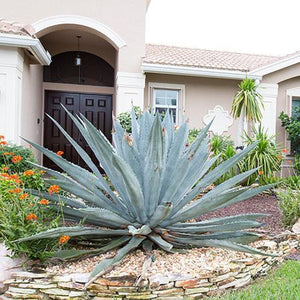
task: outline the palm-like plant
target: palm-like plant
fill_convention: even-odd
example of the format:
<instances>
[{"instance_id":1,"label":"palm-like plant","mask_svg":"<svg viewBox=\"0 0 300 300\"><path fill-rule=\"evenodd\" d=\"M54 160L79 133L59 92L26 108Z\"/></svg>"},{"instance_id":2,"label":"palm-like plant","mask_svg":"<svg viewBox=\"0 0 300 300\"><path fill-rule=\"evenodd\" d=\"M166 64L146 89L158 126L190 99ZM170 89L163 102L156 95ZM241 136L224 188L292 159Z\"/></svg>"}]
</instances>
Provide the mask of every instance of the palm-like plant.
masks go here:
<instances>
[{"instance_id":1,"label":"palm-like plant","mask_svg":"<svg viewBox=\"0 0 300 300\"><path fill-rule=\"evenodd\" d=\"M261 110L264 109L264 104L262 95L257 91L257 86L254 79L245 78L239 85L239 90L234 97L232 105L232 109L231 113L235 119L239 118L238 137L238 145L241 145L241 139L243 128L243 124L245 120L249 121L253 121L255 123L261 121L263 116Z\"/></svg>"},{"instance_id":2,"label":"palm-like plant","mask_svg":"<svg viewBox=\"0 0 300 300\"><path fill-rule=\"evenodd\" d=\"M168 112L162 122L160 116L146 112L137 119L132 111L132 135L128 135L117 120L115 123L113 136L114 148L102 133L98 130L82 115L76 117L66 111L88 143L116 191L114 192L88 155L53 118L52 120L73 146L91 170L91 172L71 163L47 149L34 143L28 142L55 162L66 173L61 173L39 166L43 170L53 177L47 181L53 185L57 185L77 198L44 193L33 191L35 195L44 197L52 202L53 206L63 210L65 218L79 223L81 225L61 227L21 239L25 241L47 238L56 238L67 234L74 242L87 243L95 249L91 250L61 250L53 255L63 260L98 254L120 247L115 257L103 260L99 263L91 274L91 281L101 275L109 268L119 263L128 252L142 245L144 249L149 249L154 244L168 252L173 252L183 248L212 246L254 253L262 253L245 244L259 239L259 234L242 230L262 225L256 220L265 215L255 214L240 215L197 222L188 222L192 219L209 212L244 200L269 188L265 186L252 189L236 187L236 185L258 170L252 170L236 175L205 194L199 200L194 200L205 188L227 172L256 146L255 144L222 163L211 171L208 171L218 158L209 159L209 141L207 137L209 126L202 130L191 145L187 146L188 126L184 122L177 131Z\"/></svg>"},{"instance_id":3,"label":"palm-like plant","mask_svg":"<svg viewBox=\"0 0 300 300\"><path fill-rule=\"evenodd\" d=\"M252 145L253 143L257 143L257 147L250 152L239 164L240 170L245 171L253 169L258 167L261 174L259 179L260 183L264 183L268 178L274 177L274 173L280 171L282 158L281 153L277 148L275 141L275 136L269 136L266 130L259 124L258 128L252 127L252 136L244 132L244 143L248 146ZM249 185L255 182L257 178L257 174L253 174L249 176L246 182Z\"/></svg>"}]
</instances>

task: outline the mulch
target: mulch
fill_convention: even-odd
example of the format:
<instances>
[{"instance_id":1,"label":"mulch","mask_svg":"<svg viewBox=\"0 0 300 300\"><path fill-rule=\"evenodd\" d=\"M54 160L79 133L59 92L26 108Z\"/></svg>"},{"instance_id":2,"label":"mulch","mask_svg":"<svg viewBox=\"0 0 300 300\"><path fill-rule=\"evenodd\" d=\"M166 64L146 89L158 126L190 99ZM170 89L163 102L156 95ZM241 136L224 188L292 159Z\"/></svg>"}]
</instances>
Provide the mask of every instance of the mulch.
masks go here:
<instances>
[{"instance_id":1,"label":"mulch","mask_svg":"<svg viewBox=\"0 0 300 300\"><path fill-rule=\"evenodd\" d=\"M269 234L277 234L282 232L286 230L283 226L281 220L281 213L278 207L278 201L275 195L263 194L259 195L249 199L233 205L215 211L204 215L198 218L197 220L204 220L214 218L236 215L240 214L255 213L261 213L270 214L267 217L260 219L264 226L258 229Z\"/></svg>"}]
</instances>

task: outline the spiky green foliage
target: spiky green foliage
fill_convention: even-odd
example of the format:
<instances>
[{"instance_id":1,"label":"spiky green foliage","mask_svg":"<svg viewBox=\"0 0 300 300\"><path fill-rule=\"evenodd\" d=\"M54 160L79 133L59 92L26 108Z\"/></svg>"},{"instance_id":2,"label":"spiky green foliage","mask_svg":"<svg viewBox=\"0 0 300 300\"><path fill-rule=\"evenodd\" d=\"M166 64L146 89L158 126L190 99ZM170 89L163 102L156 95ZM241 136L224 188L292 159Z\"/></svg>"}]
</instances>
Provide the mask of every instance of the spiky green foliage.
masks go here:
<instances>
[{"instance_id":1,"label":"spiky green foliage","mask_svg":"<svg viewBox=\"0 0 300 300\"><path fill-rule=\"evenodd\" d=\"M261 109L264 109L263 97L257 90L257 86L254 79L246 78L239 84L239 90L234 97L232 105L232 114L234 118L239 118L244 110L244 115L247 119L249 121L259 122L263 117Z\"/></svg>"},{"instance_id":2,"label":"spiky green foliage","mask_svg":"<svg viewBox=\"0 0 300 300\"><path fill-rule=\"evenodd\" d=\"M109 179L111 184L109 185L85 151L74 141L56 121L52 120L73 146L91 170L91 172L71 163L47 149L31 142L33 146L55 162L65 173L61 173L41 167L53 178L47 180L51 184L56 184L79 199L43 194L44 198L51 200L53 206L63 210L66 219L77 222L82 225L70 227L59 227L21 240L31 240L69 235L73 242L88 243L96 249L90 250L63 250L53 255L61 259L75 259L79 257L98 254L122 246L115 257L101 261L91 275L91 281L112 266L118 264L128 252L142 245L149 248L149 244L155 244L169 253L183 248L212 246L254 253L262 253L245 245L259 238L258 234L244 230L262 225L256 220L264 214L252 214L213 219L208 221L189 222L189 220L215 210L247 199L269 188L265 186L251 189L236 187L239 183L258 170L252 170L236 175L205 194L199 199L194 199L210 185L225 174L256 146L255 144L235 155L209 171L217 158L209 159L209 141L207 135L209 126L202 130L191 145L187 145L188 129L187 123L182 124L177 131L168 112L164 119L146 112L138 118L132 117L132 134L128 135L117 120L114 125L114 148L103 134L99 131L82 115L76 117L66 111L88 143ZM61 209L60 203L64 204Z\"/></svg>"}]
</instances>

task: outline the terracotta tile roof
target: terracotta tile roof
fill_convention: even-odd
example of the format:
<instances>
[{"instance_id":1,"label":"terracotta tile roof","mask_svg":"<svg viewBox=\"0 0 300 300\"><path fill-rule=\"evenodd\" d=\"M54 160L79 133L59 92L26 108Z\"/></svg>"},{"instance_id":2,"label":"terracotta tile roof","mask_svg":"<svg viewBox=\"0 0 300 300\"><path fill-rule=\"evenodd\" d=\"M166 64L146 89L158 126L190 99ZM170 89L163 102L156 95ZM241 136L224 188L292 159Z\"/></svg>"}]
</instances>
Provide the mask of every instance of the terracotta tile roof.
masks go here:
<instances>
[{"instance_id":1,"label":"terracotta tile roof","mask_svg":"<svg viewBox=\"0 0 300 300\"><path fill-rule=\"evenodd\" d=\"M2 33L18 35L33 37L35 37L35 33L33 27L30 25L18 24L20 23L7 21L5 20L0 18L0 33Z\"/></svg>"},{"instance_id":2,"label":"terracotta tile roof","mask_svg":"<svg viewBox=\"0 0 300 300\"><path fill-rule=\"evenodd\" d=\"M146 55L142 63L151 63L155 64L168 65L214 69L220 69L246 72L268 64L272 63L281 59L282 57L251 54L229 52L223 51L216 51L192 48L187 48L162 45L146 44Z\"/></svg>"}]
</instances>

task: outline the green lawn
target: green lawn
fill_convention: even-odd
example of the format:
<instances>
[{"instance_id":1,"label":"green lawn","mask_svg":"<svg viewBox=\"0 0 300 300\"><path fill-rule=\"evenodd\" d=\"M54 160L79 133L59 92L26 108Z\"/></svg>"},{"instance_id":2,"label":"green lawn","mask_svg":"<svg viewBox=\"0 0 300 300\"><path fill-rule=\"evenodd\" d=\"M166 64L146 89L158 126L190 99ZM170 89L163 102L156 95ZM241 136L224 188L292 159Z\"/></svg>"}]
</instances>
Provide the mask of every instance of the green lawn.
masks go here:
<instances>
[{"instance_id":1,"label":"green lawn","mask_svg":"<svg viewBox=\"0 0 300 300\"><path fill-rule=\"evenodd\" d=\"M269 273L265 280L258 280L250 286L239 291L234 291L226 293L219 297L209 298L212 300L279 300L300 300L300 262L291 261L287 261L280 267Z\"/></svg>"}]
</instances>

